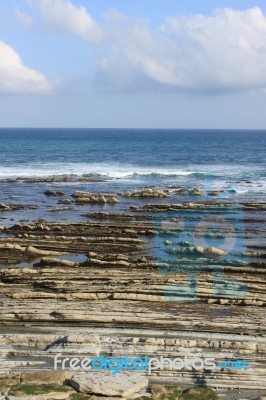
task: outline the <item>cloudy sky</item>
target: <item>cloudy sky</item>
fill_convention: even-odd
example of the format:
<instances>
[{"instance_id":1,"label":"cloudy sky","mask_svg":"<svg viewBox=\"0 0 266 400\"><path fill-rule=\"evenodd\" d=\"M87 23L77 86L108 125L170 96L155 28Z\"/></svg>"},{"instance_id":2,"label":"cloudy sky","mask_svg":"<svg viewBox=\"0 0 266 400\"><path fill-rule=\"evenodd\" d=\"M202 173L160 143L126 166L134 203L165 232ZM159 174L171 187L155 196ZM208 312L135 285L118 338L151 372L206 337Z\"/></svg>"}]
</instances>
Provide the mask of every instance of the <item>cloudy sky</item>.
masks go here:
<instances>
[{"instance_id":1,"label":"cloudy sky","mask_svg":"<svg viewBox=\"0 0 266 400\"><path fill-rule=\"evenodd\" d=\"M49 127L202 128L251 128L266 129L266 0L182 0L0 0L0 127Z\"/></svg>"}]
</instances>

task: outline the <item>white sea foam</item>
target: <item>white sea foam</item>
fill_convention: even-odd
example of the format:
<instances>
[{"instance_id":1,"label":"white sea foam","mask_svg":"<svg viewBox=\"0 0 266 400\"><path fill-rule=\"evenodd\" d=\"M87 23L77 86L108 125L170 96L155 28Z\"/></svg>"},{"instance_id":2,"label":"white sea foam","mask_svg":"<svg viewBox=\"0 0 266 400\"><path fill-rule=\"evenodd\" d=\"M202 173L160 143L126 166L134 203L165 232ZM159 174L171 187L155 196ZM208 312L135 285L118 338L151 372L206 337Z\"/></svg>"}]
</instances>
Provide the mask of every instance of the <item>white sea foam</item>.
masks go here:
<instances>
[{"instance_id":1,"label":"white sea foam","mask_svg":"<svg viewBox=\"0 0 266 400\"><path fill-rule=\"evenodd\" d=\"M193 165L183 168L172 166L167 167L149 166L141 166L135 165L114 163L110 164L106 163L52 163L42 164L35 163L24 165L26 166L19 165L11 167L0 167L0 178L15 177L41 177L69 175L77 176L78 177L88 175L103 176L111 178L125 178L132 177L136 175L143 176L149 175L174 176L188 176L193 174L206 175L210 174L219 177L229 178L236 177L241 174L243 176L245 171L250 171L250 167L245 168L241 166L241 172L239 166L221 165Z\"/></svg>"},{"instance_id":2,"label":"white sea foam","mask_svg":"<svg viewBox=\"0 0 266 400\"><path fill-rule=\"evenodd\" d=\"M31 163L23 166L19 165L11 167L0 167L0 179L8 178L27 177L52 177L56 176L89 177L95 177L113 179L120 179L127 182L134 181L134 183L152 180L156 180L167 179L172 182L176 179L176 184L192 185L196 185L207 191L225 189L230 187L240 194L255 192L261 193L265 190L266 184L265 179L260 176L261 171L257 168L248 166L228 165L193 165L183 168L172 166L167 167L149 166L145 166L117 163L49 163L45 164L41 163ZM252 182L245 182L246 178Z\"/></svg>"},{"instance_id":3,"label":"white sea foam","mask_svg":"<svg viewBox=\"0 0 266 400\"><path fill-rule=\"evenodd\" d=\"M52 176L71 175L79 177L87 175L108 177L111 178L127 178L136 175L149 175L176 176L180 175L185 176L198 172L194 170L179 169L174 167L170 168L150 167L120 164L90 163L48 163L46 164L40 164L28 165L23 167L19 166L13 167L1 167L0 172L0 178L17 177L45 177Z\"/></svg>"},{"instance_id":4,"label":"white sea foam","mask_svg":"<svg viewBox=\"0 0 266 400\"><path fill-rule=\"evenodd\" d=\"M83 177L94 177L112 179L118 179L128 184L134 184L148 185L157 181L162 183L166 181L175 186L195 186L199 187L205 191L234 189L238 195L246 195L254 193L264 194L266 190L266 180L262 174L261 169L249 166L225 165L192 165L183 168L171 166L167 167L133 165L118 163L49 163L45 164L39 163L34 163L22 166L4 167L0 168L0 179L9 178L25 177L29 178L36 177L40 178L60 176Z\"/></svg>"}]
</instances>

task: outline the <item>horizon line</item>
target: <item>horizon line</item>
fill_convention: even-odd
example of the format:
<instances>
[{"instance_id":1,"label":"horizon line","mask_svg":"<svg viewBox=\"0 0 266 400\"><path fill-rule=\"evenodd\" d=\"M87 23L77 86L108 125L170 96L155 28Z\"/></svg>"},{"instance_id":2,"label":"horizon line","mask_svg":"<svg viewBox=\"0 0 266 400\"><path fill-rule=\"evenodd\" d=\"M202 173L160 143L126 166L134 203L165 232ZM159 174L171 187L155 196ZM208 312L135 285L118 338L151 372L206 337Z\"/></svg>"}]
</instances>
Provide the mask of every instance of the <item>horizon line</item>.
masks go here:
<instances>
[{"instance_id":1,"label":"horizon line","mask_svg":"<svg viewBox=\"0 0 266 400\"><path fill-rule=\"evenodd\" d=\"M134 127L130 128L126 127L112 127L108 128L104 127L42 127L38 126L34 127L13 127L10 126L6 127L0 127L0 130L8 129L21 130L27 129L30 130L38 129L41 130L71 130L75 129L80 130L143 130L158 130L187 131L229 131L227 130L234 131L266 131L266 127L264 128L169 128L165 127L165 128L148 127L142 128L138 127L134 128Z\"/></svg>"}]
</instances>

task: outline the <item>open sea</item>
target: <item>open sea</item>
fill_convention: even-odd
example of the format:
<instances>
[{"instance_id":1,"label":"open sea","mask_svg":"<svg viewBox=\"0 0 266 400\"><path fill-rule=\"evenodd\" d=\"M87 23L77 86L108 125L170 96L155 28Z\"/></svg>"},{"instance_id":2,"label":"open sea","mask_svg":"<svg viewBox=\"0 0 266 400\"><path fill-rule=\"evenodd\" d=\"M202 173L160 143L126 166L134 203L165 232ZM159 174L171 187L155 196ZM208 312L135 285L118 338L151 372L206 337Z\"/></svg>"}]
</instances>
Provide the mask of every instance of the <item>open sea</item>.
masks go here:
<instances>
[{"instance_id":1,"label":"open sea","mask_svg":"<svg viewBox=\"0 0 266 400\"><path fill-rule=\"evenodd\" d=\"M106 184L111 190L123 187L152 185L163 186L167 185L204 187L206 183L206 177L211 176L213 188L222 188L226 185L235 183L237 193L246 197L254 196L261 201L265 192L266 174L265 164L266 144L266 131L194 130L174 130L94 129L0 129L0 179L20 177L46 177L57 176L111 178Z\"/></svg>"}]
</instances>

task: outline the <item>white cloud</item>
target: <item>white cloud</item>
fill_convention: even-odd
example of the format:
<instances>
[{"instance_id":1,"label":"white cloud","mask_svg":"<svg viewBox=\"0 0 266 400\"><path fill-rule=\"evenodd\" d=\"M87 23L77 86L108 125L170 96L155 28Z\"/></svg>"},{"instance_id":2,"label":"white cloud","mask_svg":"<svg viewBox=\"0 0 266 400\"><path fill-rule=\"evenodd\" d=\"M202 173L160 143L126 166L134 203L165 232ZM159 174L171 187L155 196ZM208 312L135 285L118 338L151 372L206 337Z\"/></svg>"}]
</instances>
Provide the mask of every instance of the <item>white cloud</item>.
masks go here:
<instances>
[{"instance_id":1,"label":"white cloud","mask_svg":"<svg viewBox=\"0 0 266 400\"><path fill-rule=\"evenodd\" d=\"M61 32L69 32L78 36L88 42L96 42L100 40L102 36L102 29L90 15L84 6L76 6L68 0L28 0L29 4L39 10L43 19L45 26L49 29Z\"/></svg>"},{"instance_id":2,"label":"white cloud","mask_svg":"<svg viewBox=\"0 0 266 400\"><path fill-rule=\"evenodd\" d=\"M15 11L15 15L18 22L22 27L26 29L30 29L34 27L34 21L32 17L28 14L23 12L17 8Z\"/></svg>"},{"instance_id":3,"label":"white cloud","mask_svg":"<svg viewBox=\"0 0 266 400\"><path fill-rule=\"evenodd\" d=\"M14 50L14 49L2 41L0 41L0 93L47 93L51 90L51 86L49 82L45 76L41 73L24 65L20 57Z\"/></svg>"},{"instance_id":4,"label":"white cloud","mask_svg":"<svg viewBox=\"0 0 266 400\"><path fill-rule=\"evenodd\" d=\"M84 6L76 6L68 0L27 0L41 16L44 25L51 31L62 33L72 33L88 43L96 43L100 49L93 49L98 56L98 60L94 59L90 66L90 76L84 79L84 91L86 86L91 90L91 83L105 90L120 91L135 91L155 89L207 93L220 93L246 90L250 91L266 89L266 19L260 8L256 7L243 11L228 8L216 10L211 16L199 15L169 17L165 19L160 27L152 28L147 21L134 19L115 11L108 14L105 26L101 26L93 19ZM32 20L22 13L17 16L23 25L30 26ZM75 49L69 48L70 54L74 55Z\"/></svg>"},{"instance_id":5,"label":"white cloud","mask_svg":"<svg viewBox=\"0 0 266 400\"><path fill-rule=\"evenodd\" d=\"M144 87L146 77L146 85L150 86L152 81L155 85L173 90L194 91L209 93L216 93L230 91L261 89L266 87L266 18L258 7L243 11L228 9L216 10L212 16L197 15L182 17L168 17L159 30L152 30L143 23L130 24L126 29L122 26L118 36L116 27L110 52L101 61L97 75L97 82L107 85L114 90L121 90L125 83L125 89L138 89L140 84ZM112 31L108 34L112 38Z\"/></svg>"}]
</instances>

